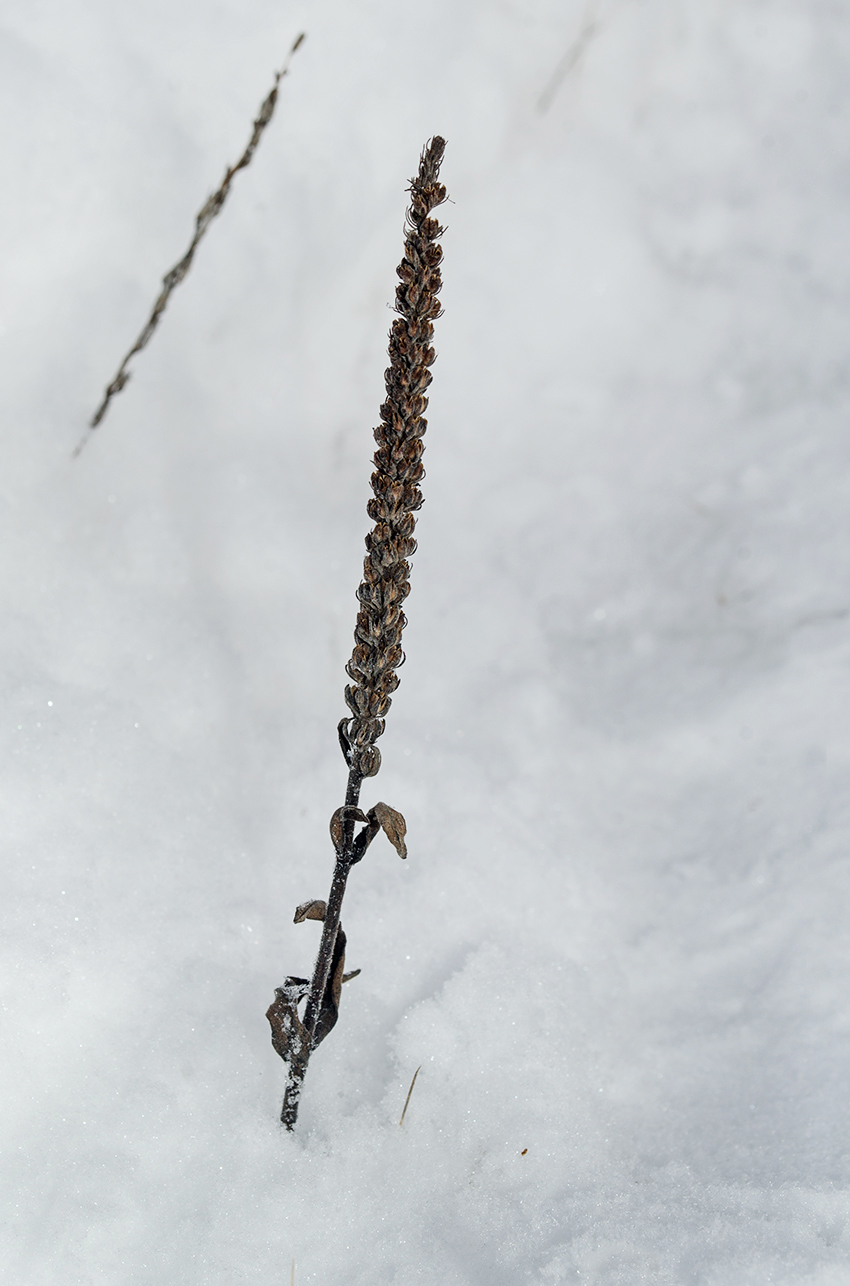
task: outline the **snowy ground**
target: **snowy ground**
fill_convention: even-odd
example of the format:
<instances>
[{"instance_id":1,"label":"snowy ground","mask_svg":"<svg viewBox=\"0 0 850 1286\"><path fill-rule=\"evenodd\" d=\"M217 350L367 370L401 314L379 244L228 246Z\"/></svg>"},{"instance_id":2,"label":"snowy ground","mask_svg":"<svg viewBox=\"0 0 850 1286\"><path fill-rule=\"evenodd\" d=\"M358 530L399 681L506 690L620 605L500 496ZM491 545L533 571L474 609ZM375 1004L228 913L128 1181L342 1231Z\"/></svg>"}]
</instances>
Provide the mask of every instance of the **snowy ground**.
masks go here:
<instances>
[{"instance_id":1,"label":"snowy ground","mask_svg":"<svg viewBox=\"0 0 850 1286\"><path fill-rule=\"evenodd\" d=\"M0 19L3 424L0 459L3 1110L3 1279L27 1286L289 1286L319 1286L846 1283L850 1278L850 989L848 983L850 508L850 8L823 0L397 0L251 1L6 0ZM332 862L326 824L345 787L336 737L367 518L364 512L406 187L425 139L447 136L445 280L404 670L383 743L384 770L363 792L406 813L411 858L403 865L382 838L352 875L344 919L354 968L338 1027L311 1064L297 1136L282 1136L277 1119L285 1069L271 1049L264 1012L283 976L310 970L318 926L290 923L297 902L326 894ZM78 461L69 455L225 165L240 153L273 71L300 29L307 30L273 122L127 387ZM422 1065L403 1130L397 1122L413 1070Z\"/></svg>"}]
</instances>

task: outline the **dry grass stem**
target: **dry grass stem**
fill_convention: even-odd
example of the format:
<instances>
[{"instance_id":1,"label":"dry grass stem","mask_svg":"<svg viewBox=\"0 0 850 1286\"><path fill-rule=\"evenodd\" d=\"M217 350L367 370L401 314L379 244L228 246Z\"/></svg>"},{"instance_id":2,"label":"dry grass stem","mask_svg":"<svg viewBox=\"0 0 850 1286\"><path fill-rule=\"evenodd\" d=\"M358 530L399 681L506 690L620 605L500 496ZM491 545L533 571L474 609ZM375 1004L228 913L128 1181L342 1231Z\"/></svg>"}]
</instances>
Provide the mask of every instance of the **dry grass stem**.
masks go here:
<instances>
[{"instance_id":1,"label":"dry grass stem","mask_svg":"<svg viewBox=\"0 0 850 1286\"><path fill-rule=\"evenodd\" d=\"M580 65L587 48L601 30L601 25L596 17L596 0L588 0L584 13L580 30L576 39L569 47L557 65L537 103L537 111L542 114L548 110L562 84L573 71Z\"/></svg>"},{"instance_id":2,"label":"dry grass stem","mask_svg":"<svg viewBox=\"0 0 850 1286\"><path fill-rule=\"evenodd\" d=\"M128 368L129 361L148 344L167 306L171 293L189 272L196 250L214 218L219 214L225 202L235 174L250 164L263 132L271 120L275 109L280 81L288 72L291 59L304 40L306 34L301 32L294 42L280 71L276 72L272 89L264 101L256 118L248 145L235 165L228 167L221 185L207 200L196 217L194 234L185 254L163 278L161 291L156 300L146 324L122 361L114 378L105 391L103 399L90 421L88 431L73 452L75 457L80 454L92 432L102 421L113 397L122 390L131 377Z\"/></svg>"},{"instance_id":3,"label":"dry grass stem","mask_svg":"<svg viewBox=\"0 0 850 1286\"><path fill-rule=\"evenodd\" d=\"M412 1094L421 1066L415 1071L410 1085L399 1122L399 1128L403 1125L406 1113Z\"/></svg>"},{"instance_id":4,"label":"dry grass stem","mask_svg":"<svg viewBox=\"0 0 850 1286\"><path fill-rule=\"evenodd\" d=\"M415 550L415 512L421 507L426 391L431 382L433 321L438 317L442 251L437 242L444 229L430 213L446 200L446 189L438 180L446 142L436 135L422 152L418 175L411 181L403 260L397 269L396 314L389 336L389 366L385 373L386 396L374 434L377 446L367 511L374 524L366 539L363 578L357 592L359 603L353 653L345 669L351 681L344 692L350 714L338 724L339 741L349 772L344 804L332 814L330 832L336 858L329 900L302 904L295 918L321 918L324 926L312 981L288 978L268 1013L274 1046L290 1066L281 1119L289 1130L295 1126L303 1081L310 1055L336 1022L343 974L345 937L339 920L348 874L381 829L402 858L407 857L406 824L400 813L381 801L365 812L358 806L362 781L378 773L382 757L375 743L382 734L403 659L401 635L407 621L401 606L409 592L410 558ZM297 1010L302 1000L305 1004L303 1020Z\"/></svg>"}]
</instances>

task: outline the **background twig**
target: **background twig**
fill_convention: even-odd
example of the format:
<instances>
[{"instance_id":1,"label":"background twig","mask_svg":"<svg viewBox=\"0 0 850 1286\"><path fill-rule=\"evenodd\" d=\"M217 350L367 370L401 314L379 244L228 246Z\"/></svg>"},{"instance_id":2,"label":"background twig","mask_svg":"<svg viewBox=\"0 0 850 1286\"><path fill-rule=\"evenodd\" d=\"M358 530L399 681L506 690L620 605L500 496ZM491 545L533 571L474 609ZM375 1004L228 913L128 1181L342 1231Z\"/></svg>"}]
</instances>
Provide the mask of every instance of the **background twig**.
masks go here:
<instances>
[{"instance_id":1,"label":"background twig","mask_svg":"<svg viewBox=\"0 0 850 1286\"><path fill-rule=\"evenodd\" d=\"M562 83L580 63L587 48L600 31L600 24L596 16L596 0L588 0L584 13L580 30L577 37L564 54L553 72L537 103L537 111L544 114L551 105Z\"/></svg>"},{"instance_id":2,"label":"background twig","mask_svg":"<svg viewBox=\"0 0 850 1286\"><path fill-rule=\"evenodd\" d=\"M130 377L128 365L133 356L142 350L150 340L166 307L172 291L186 276L191 266L196 249L212 221L221 211L236 173L249 165L263 132L270 121L275 109L280 81L288 72L291 59L305 38L303 31L296 38L282 67L275 75L273 87L260 108L249 143L235 165L228 167L221 185L207 200L196 217L194 234L185 254L163 278L161 291L154 304L147 322L134 343L123 359L113 380L107 387L102 400L90 422L88 431L74 450L74 457L79 455L93 430L101 423L113 397L123 389Z\"/></svg>"}]
</instances>

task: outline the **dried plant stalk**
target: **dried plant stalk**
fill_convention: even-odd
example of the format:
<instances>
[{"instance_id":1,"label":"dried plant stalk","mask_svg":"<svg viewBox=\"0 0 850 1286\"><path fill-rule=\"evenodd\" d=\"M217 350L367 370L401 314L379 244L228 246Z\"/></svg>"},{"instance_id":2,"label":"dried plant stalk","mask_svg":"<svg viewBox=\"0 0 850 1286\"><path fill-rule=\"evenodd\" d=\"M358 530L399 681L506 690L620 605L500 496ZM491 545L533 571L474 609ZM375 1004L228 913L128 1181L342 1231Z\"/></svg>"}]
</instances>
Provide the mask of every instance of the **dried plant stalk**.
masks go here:
<instances>
[{"instance_id":1,"label":"dried plant stalk","mask_svg":"<svg viewBox=\"0 0 850 1286\"><path fill-rule=\"evenodd\" d=\"M421 506L423 437L426 427L427 389L431 382L433 320L438 317L442 251L437 241L444 230L430 212L446 200L446 189L438 180L446 142L436 135L423 150L417 177L410 182L410 205L406 215L404 258L397 270L396 313L389 337L390 364L385 374L386 399L381 407L381 422L373 433L377 444L367 512L375 524L366 539L363 579L356 593L360 603L355 630L355 646L346 670L351 681L344 693L350 715L339 722L339 740L349 771L345 804L334 813L330 826L336 859L328 903L306 903L296 911L296 919L321 918L325 923L312 981L289 977L268 1012L274 1047L289 1064L289 1076L280 1119L289 1130L295 1126L304 1077L311 1053L336 1023L342 982L352 975L343 974L345 938L339 920L349 869L361 859L380 828L404 858L406 825L400 813L381 802L365 813L358 807L362 781L377 774L382 759L376 741L382 734L402 661L401 634L407 620L401 607L409 592L410 558L415 550L415 513ZM306 1001L303 1020L298 1015L299 1002Z\"/></svg>"},{"instance_id":2,"label":"dried plant stalk","mask_svg":"<svg viewBox=\"0 0 850 1286\"><path fill-rule=\"evenodd\" d=\"M421 1064L415 1071L407 1094L399 1122L399 1127L403 1126L404 1121L418 1075L421 1070Z\"/></svg>"},{"instance_id":3,"label":"dried plant stalk","mask_svg":"<svg viewBox=\"0 0 850 1286\"><path fill-rule=\"evenodd\" d=\"M537 111L544 114L551 106L563 82L580 67L588 46L600 34L602 27L597 15L598 0L587 0L578 35L558 63L547 84L537 101Z\"/></svg>"},{"instance_id":4,"label":"dried plant stalk","mask_svg":"<svg viewBox=\"0 0 850 1286\"><path fill-rule=\"evenodd\" d=\"M207 200L196 217L194 234L187 250L181 259L163 278L162 287L144 327L122 361L114 378L105 390L104 397L89 423L89 431L74 450L74 457L79 455L93 430L101 423L114 396L121 391L130 379L129 361L148 344L168 303L171 293L189 272L197 247L212 221L221 211L236 173L250 164L263 132L271 120L276 105L280 81L288 72L291 59L305 38L305 33L301 33L295 40L280 71L276 73L272 89L262 104L246 149L235 165L228 167L221 185Z\"/></svg>"}]
</instances>

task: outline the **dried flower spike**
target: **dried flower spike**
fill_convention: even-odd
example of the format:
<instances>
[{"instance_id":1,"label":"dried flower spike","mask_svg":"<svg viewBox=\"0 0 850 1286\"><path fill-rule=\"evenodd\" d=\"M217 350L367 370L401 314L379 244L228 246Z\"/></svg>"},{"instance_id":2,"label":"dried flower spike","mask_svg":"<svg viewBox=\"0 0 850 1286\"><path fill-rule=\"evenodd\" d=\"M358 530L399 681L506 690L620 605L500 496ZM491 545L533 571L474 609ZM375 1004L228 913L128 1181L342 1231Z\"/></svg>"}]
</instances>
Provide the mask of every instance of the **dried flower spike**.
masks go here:
<instances>
[{"instance_id":1,"label":"dried flower spike","mask_svg":"<svg viewBox=\"0 0 850 1286\"><path fill-rule=\"evenodd\" d=\"M361 604L355 631L355 647L346 669L352 681L344 695L352 717L342 722L339 733L349 747L348 763L365 778L377 774L381 755L374 743L384 730L384 720L399 680L396 670L402 664L401 633L407 621L401 606L410 591L408 558L416 551L414 514L421 506L423 436L428 423L424 418L435 353L431 345L434 318L438 317L442 251L436 240L444 230L429 212L446 200L446 190L436 179L446 143L437 137L424 152L418 178L412 182L404 258L397 270L400 282L396 290L395 310L399 315L392 325L389 342L390 365L385 374L386 395L375 437L378 446L371 483L374 494L366 509L376 525L366 539L367 555L358 596Z\"/></svg>"},{"instance_id":2,"label":"dried flower spike","mask_svg":"<svg viewBox=\"0 0 850 1286\"><path fill-rule=\"evenodd\" d=\"M363 578L357 592L360 607L356 622L354 651L345 669L350 679L344 694L350 714L339 723L339 740L349 771L345 802L331 818L331 833L336 859L329 901L304 903L295 918L324 918L324 927L312 981L288 978L268 1012L274 1046L290 1067L281 1120L288 1129L294 1128L309 1056L336 1021L341 985L350 975L343 974L345 940L339 918L348 875L381 828L402 858L406 857L406 824L400 812L379 801L366 814L358 807L362 780L377 774L382 759L376 741L382 734L403 659L401 635L407 620L401 607L410 590L410 558L415 550L415 513L422 505L424 415L435 354L432 344L434 319L438 317L442 251L437 242L444 229L430 213L446 200L446 189L438 180L446 142L436 135L423 150L418 175L411 181L403 260L397 269L396 314L389 336L389 366L385 373L386 396L374 434L377 445L367 511L375 526L366 538ZM306 999L303 1020L298 1016L298 1005Z\"/></svg>"}]
</instances>

